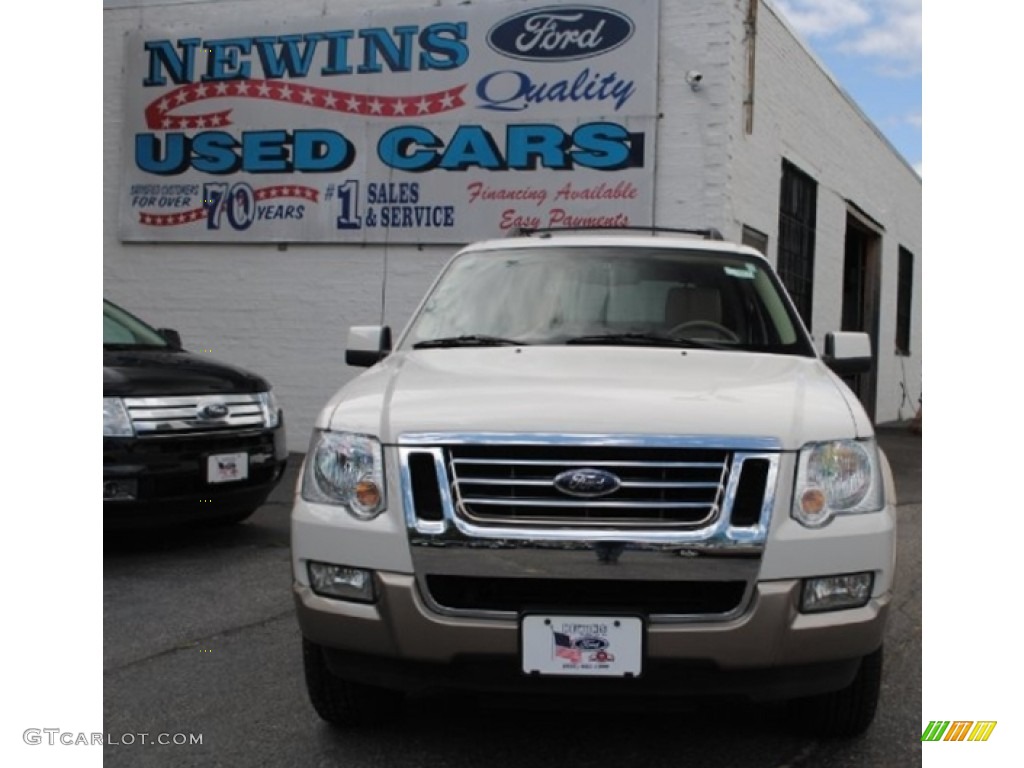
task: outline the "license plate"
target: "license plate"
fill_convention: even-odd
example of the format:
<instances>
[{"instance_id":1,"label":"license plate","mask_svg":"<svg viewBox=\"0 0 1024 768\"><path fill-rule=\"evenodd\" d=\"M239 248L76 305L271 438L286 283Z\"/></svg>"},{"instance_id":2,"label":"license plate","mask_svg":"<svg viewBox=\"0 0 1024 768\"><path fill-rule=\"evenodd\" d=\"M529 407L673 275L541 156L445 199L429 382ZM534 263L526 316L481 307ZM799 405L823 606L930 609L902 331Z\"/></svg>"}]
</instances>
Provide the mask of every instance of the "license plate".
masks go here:
<instances>
[{"instance_id":1,"label":"license plate","mask_svg":"<svg viewBox=\"0 0 1024 768\"><path fill-rule=\"evenodd\" d=\"M523 617L521 627L522 667L524 673L546 675L619 677L640 676L643 653L643 621L638 617L619 617L534 614Z\"/></svg>"},{"instance_id":2,"label":"license plate","mask_svg":"<svg viewBox=\"0 0 1024 768\"><path fill-rule=\"evenodd\" d=\"M209 483L225 483L245 480L248 476L249 465L247 452L215 455L208 456L207 477Z\"/></svg>"}]
</instances>

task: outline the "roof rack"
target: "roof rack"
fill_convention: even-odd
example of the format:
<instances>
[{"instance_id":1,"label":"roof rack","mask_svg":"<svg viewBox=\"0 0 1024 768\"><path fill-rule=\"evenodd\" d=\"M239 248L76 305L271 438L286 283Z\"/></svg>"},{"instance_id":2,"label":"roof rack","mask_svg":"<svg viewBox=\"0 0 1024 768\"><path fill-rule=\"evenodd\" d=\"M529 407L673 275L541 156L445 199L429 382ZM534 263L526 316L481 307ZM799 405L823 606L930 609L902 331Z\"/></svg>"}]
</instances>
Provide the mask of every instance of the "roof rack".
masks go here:
<instances>
[{"instance_id":1,"label":"roof rack","mask_svg":"<svg viewBox=\"0 0 1024 768\"><path fill-rule=\"evenodd\" d=\"M520 228L511 228L506 237L527 237L537 235L544 237L548 237L553 233L577 232L582 231L629 231L648 232L652 235L662 233L697 235L706 240L725 240L718 228L673 228L653 226L580 226L578 227Z\"/></svg>"}]
</instances>

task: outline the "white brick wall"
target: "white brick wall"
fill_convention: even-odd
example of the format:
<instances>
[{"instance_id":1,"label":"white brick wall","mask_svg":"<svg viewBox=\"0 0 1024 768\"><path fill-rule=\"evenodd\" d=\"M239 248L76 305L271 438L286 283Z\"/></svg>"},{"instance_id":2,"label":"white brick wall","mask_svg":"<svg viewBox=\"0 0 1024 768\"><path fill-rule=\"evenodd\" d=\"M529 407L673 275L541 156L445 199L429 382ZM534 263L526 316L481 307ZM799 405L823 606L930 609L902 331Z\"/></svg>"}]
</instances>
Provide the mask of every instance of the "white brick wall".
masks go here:
<instances>
[{"instance_id":1,"label":"white brick wall","mask_svg":"<svg viewBox=\"0 0 1024 768\"><path fill-rule=\"evenodd\" d=\"M691 227L712 226L723 228L726 223L724 201L726 193L730 102L733 90L731 78L729 32L733 17L728 4L712 0L701 2L685 2L662 0L659 47L659 112L656 163L655 223L661 226ZM689 70L698 70L704 76L700 92L693 92L684 77Z\"/></svg>"},{"instance_id":2,"label":"white brick wall","mask_svg":"<svg viewBox=\"0 0 1024 768\"><path fill-rule=\"evenodd\" d=\"M664 226L716 226L735 239L744 223L769 234L771 254L776 245L781 157L792 160L819 182L814 326L818 336L838 326L847 197L885 225L881 338L894 339L897 247L902 244L915 254L915 282L921 277L921 184L818 67L769 8L762 6L759 19L755 131L749 138L743 133L742 104L745 77L742 24L748 0L661 0L659 94L661 118L658 122L655 221ZM156 325L178 328L190 350L212 349L212 356L258 371L273 383L286 408L290 449L304 451L315 415L335 389L360 371L344 365L344 345L348 326L379 321L383 248L379 246L268 245L124 244L117 237L121 163L131 159L122 150L124 36L133 29L157 25L182 28L229 25L241 18L281 21L343 13L350 0L229 0L163 4L159 1L108 0L104 14L104 288L106 296ZM453 247L391 247L386 322L400 329ZM897 417L900 361L884 345L880 357L878 419L884 421ZM915 291L912 357L906 360L910 392L920 394L920 290ZM418 7L459 4L408 0L376 0L375 6ZM693 92L684 75L694 68L704 75L701 91ZM506 3L511 14L520 3ZM628 10L628 3L608 3Z\"/></svg>"},{"instance_id":3,"label":"white brick wall","mask_svg":"<svg viewBox=\"0 0 1024 768\"><path fill-rule=\"evenodd\" d=\"M921 392L921 349L922 197L921 180L863 116L769 6L762 2L758 18L754 131L749 137L744 132L741 106L746 65L740 36L735 51L733 71L737 86L730 147L732 172L727 200L730 237L739 237L743 223L769 234L769 256L774 260L777 246L778 204L782 158L790 160L818 182L814 296L812 326L820 348L825 332L840 328L847 199L856 204L884 227L882 239L882 286L878 356L879 368L876 422L894 421L900 413L902 370L907 370L906 385L914 400L903 405L902 416L912 415ZM894 354L898 253L901 244L915 255L911 356L902 360ZM741 32L747 0L735 0L737 29Z\"/></svg>"},{"instance_id":4,"label":"white brick wall","mask_svg":"<svg viewBox=\"0 0 1024 768\"><path fill-rule=\"evenodd\" d=\"M228 28L241 18L273 20L274 26L291 19L343 13L355 3L325 0L227 0L186 4L147 2L119 9L120 0L113 0L104 14L104 151L107 171L104 176L104 289L106 297L155 325L180 330L187 349L212 351L211 356L255 371L270 380L285 407L289 449L305 451L316 415L337 388L361 371L344 364L344 349L348 326L380 322L383 246L291 245L284 251L273 245L135 244L118 240L118 210L122 163L131 159L122 150L124 36L133 29L159 25L174 29L211 27ZM389 274L386 321L398 330L406 323L427 286L455 249L450 247L391 246L388 252ZM375 6L423 7L434 2L375 0Z\"/></svg>"}]
</instances>

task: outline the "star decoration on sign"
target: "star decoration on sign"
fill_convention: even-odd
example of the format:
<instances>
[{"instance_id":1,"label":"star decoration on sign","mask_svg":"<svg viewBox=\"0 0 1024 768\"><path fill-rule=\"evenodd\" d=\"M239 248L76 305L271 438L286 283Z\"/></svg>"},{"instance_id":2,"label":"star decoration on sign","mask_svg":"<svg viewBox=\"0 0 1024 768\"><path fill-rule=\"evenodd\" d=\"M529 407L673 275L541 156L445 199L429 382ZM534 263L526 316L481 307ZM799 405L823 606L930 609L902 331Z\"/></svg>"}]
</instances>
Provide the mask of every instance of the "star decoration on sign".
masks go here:
<instances>
[{"instance_id":1,"label":"star decoration on sign","mask_svg":"<svg viewBox=\"0 0 1024 768\"><path fill-rule=\"evenodd\" d=\"M140 213L140 223L144 225L155 226L172 226L180 224L189 223L202 220L206 218L206 211L203 209L194 209L174 214L166 214Z\"/></svg>"},{"instance_id":2,"label":"star decoration on sign","mask_svg":"<svg viewBox=\"0 0 1024 768\"><path fill-rule=\"evenodd\" d=\"M214 84L202 83L182 85L152 101L145 109L146 124L150 129L169 130L194 129L202 127L232 125L231 109L224 109L199 115L177 115L172 113L179 108L215 99L243 98L290 103L303 108L314 108L355 115L385 118L403 117L412 114L429 116L461 108L466 104L462 96L466 85L429 93L398 96L358 93L312 86L293 88L287 81L271 79L267 80L239 80Z\"/></svg>"},{"instance_id":3,"label":"star decoration on sign","mask_svg":"<svg viewBox=\"0 0 1024 768\"><path fill-rule=\"evenodd\" d=\"M160 227L173 226L201 221L207 219L207 212L203 207L186 211L167 213L161 213L139 212L139 223L143 225ZM254 198L258 202L280 198L296 198L317 203L320 195L317 189L301 185L274 185L254 190Z\"/></svg>"}]
</instances>

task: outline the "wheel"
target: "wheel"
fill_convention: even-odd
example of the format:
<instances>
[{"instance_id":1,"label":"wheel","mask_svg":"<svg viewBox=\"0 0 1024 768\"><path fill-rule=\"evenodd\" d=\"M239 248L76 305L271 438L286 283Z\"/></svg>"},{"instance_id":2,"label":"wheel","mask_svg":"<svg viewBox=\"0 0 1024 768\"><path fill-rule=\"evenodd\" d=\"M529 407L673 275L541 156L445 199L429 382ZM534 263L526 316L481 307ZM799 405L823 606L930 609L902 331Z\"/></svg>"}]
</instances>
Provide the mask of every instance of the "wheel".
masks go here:
<instances>
[{"instance_id":1,"label":"wheel","mask_svg":"<svg viewBox=\"0 0 1024 768\"><path fill-rule=\"evenodd\" d=\"M335 676L328 668L322 647L303 637L303 655L306 685L310 700L317 714L325 721L337 726L363 726L379 724L392 719L402 710L404 696L399 692L342 679Z\"/></svg>"},{"instance_id":2,"label":"wheel","mask_svg":"<svg viewBox=\"0 0 1024 768\"><path fill-rule=\"evenodd\" d=\"M730 329L716 322L709 320L693 320L679 324L668 331L668 335L673 336L685 336L687 331L709 331L715 334L719 337L734 343L739 343L740 339L738 335ZM698 335L693 338L703 338Z\"/></svg>"},{"instance_id":3,"label":"wheel","mask_svg":"<svg viewBox=\"0 0 1024 768\"><path fill-rule=\"evenodd\" d=\"M881 684L883 649L879 649L863 658L856 677L848 687L834 692L790 701L790 711L794 727L820 737L852 737L862 734L870 725L875 715Z\"/></svg>"}]
</instances>

